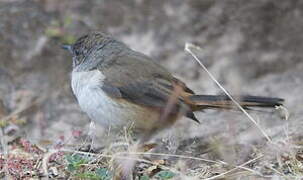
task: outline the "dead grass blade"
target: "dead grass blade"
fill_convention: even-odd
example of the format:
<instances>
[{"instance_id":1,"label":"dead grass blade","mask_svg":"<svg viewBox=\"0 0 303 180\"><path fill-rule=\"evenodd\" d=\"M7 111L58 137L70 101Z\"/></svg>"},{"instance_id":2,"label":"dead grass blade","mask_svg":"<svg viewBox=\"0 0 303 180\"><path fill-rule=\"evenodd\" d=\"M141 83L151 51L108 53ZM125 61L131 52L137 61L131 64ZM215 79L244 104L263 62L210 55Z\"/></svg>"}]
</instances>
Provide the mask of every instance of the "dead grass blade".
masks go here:
<instances>
[{"instance_id":1,"label":"dead grass blade","mask_svg":"<svg viewBox=\"0 0 303 180\"><path fill-rule=\"evenodd\" d=\"M272 143L272 141L271 139L263 129L254 119L241 105L237 102L235 98L233 98L230 94L216 79L211 73L205 66L202 62L191 50L192 49L202 50L201 49L201 48L192 44L188 43L186 43L185 46L185 51L189 53L198 63L207 73L209 76L223 92L227 95L238 108L246 115L251 122L253 122L253 123L270 143Z\"/></svg>"}]
</instances>

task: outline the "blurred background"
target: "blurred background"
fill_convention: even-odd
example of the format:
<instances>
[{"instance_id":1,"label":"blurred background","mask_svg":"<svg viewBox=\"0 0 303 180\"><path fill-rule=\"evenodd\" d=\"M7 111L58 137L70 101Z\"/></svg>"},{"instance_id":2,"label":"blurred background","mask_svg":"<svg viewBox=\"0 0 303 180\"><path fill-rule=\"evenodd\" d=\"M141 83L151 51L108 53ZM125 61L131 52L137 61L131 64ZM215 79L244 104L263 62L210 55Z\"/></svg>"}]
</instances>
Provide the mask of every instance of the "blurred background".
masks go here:
<instances>
[{"instance_id":1,"label":"blurred background","mask_svg":"<svg viewBox=\"0 0 303 180\"><path fill-rule=\"evenodd\" d=\"M202 50L196 53L221 84L232 94L245 94L280 97L286 99L285 106L291 115L287 122L280 110L261 112L253 111L252 115L271 138L275 141L282 141L286 139L285 126L288 134L295 141L300 141L302 135L303 119L303 35L303 0L225 0L161 0L85 0L0 0L0 105L0 117L9 117L7 122L1 125L8 137L11 130L35 143L66 139L73 141L80 135L84 137L88 130L89 119L80 109L72 93L70 85L70 73L72 69L71 56L59 47L63 44L73 43L79 36L95 30L110 33L134 49L151 56L198 93L207 94L222 94L222 92L184 49L185 42L190 42L200 46ZM178 122L173 130L162 137L165 151L184 152L191 146L191 153L199 154L204 145L219 141L224 145L237 144L244 146L250 146L252 142L256 144L264 144L265 140L262 134L242 113L234 111L228 112L208 111L197 115L202 124L196 124L187 119ZM229 161L245 161L247 156ZM240 157L237 150L235 156ZM231 153L222 151L222 154Z\"/></svg>"}]
</instances>

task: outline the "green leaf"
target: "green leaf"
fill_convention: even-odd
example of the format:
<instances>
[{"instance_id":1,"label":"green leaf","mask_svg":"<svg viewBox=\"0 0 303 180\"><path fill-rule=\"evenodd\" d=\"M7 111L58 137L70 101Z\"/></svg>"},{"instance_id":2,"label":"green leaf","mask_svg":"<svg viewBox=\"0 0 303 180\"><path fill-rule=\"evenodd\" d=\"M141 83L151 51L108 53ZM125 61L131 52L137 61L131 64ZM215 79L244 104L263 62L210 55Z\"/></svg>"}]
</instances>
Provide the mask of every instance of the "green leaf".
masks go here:
<instances>
[{"instance_id":1,"label":"green leaf","mask_svg":"<svg viewBox=\"0 0 303 180\"><path fill-rule=\"evenodd\" d=\"M70 171L74 171L80 168L81 165L89 163L88 162L88 160L79 155L75 154L76 155L68 155L65 157L68 163L68 165L67 169Z\"/></svg>"},{"instance_id":2,"label":"green leaf","mask_svg":"<svg viewBox=\"0 0 303 180\"><path fill-rule=\"evenodd\" d=\"M99 168L97 169L96 170L96 175L102 180L108 180L112 179L112 176L109 170L105 168Z\"/></svg>"},{"instance_id":3,"label":"green leaf","mask_svg":"<svg viewBox=\"0 0 303 180\"><path fill-rule=\"evenodd\" d=\"M144 175L140 177L140 180L149 180L150 178L146 175Z\"/></svg>"},{"instance_id":4,"label":"green leaf","mask_svg":"<svg viewBox=\"0 0 303 180\"><path fill-rule=\"evenodd\" d=\"M155 176L155 177L160 179L163 180L170 179L174 177L175 175L173 172L169 171L162 171L158 172Z\"/></svg>"},{"instance_id":5,"label":"green leaf","mask_svg":"<svg viewBox=\"0 0 303 180\"><path fill-rule=\"evenodd\" d=\"M72 164L68 164L67 169L68 171L72 172L76 170L75 166Z\"/></svg>"},{"instance_id":6,"label":"green leaf","mask_svg":"<svg viewBox=\"0 0 303 180\"><path fill-rule=\"evenodd\" d=\"M66 155L65 158L66 159L68 163L73 163L73 156L71 155Z\"/></svg>"}]
</instances>

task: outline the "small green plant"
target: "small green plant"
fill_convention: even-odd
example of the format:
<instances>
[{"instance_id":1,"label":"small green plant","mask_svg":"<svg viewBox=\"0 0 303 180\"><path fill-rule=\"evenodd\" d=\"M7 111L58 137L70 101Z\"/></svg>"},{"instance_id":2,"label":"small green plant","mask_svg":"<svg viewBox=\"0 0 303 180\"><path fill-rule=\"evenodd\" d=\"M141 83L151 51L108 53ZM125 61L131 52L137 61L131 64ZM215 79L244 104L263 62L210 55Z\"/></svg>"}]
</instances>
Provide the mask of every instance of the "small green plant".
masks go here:
<instances>
[{"instance_id":1,"label":"small green plant","mask_svg":"<svg viewBox=\"0 0 303 180\"><path fill-rule=\"evenodd\" d=\"M89 162L87 158L86 160L84 157L77 154L73 155L68 155L67 154L66 159L68 163L67 170L71 172L73 172L77 170L79 170L79 168L83 165L88 163Z\"/></svg>"},{"instance_id":2,"label":"small green plant","mask_svg":"<svg viewBox=\"0 0 303 180\"><path fill-rule=\"evenodd\" d=\"M146 175L144 175L140 177L140 180L149 180L150 178Z\"/></svg>"},{"instance_id":3,"label":"small green plant","mask_svg":"<svg viewBox=\"0 0 303 180\"><path fill-rule=\"evenodd\" d=\"M88 158L77 154L73 155L67 155L66 157L67 163L68 161L67 170L70 172L76 177L81 179L100 180L108 180L112 179L112 175L108 169L104 168L98 168L94 170L89 170L81 168L82 167L88 164L89 160Z\"/></svg>"},{"instance_id":4,"label":"small green plant","mask_svg":"<svg viewBox=\"0 0 303 180\"><path fill-rule=\"evenodd\" d=\"M163 180L164 180L173 178L175 175L176 174L170 171L164 170L159 172L154 176L158 179Z\"/></svg>"},{"instance_id":5,"label":"small green plant","mask_svg":"<svg viewBox=\"0 0 303 180\"><path fill-rule=\"evenodd\" d=\"M100 180L108 180L112 179L112 175L108 169L104 168L97 168L95 172L97 176L98 176Z\"/></svg>"}]
</instances>

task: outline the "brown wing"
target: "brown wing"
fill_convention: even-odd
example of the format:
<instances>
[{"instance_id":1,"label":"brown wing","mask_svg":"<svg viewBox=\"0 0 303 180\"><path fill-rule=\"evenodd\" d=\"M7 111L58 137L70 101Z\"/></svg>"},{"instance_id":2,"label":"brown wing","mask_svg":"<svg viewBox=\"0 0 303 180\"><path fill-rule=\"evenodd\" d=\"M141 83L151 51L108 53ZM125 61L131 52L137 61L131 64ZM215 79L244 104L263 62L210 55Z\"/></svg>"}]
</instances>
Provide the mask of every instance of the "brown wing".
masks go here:
<instances>
[{"instance_id":1,"label":"brown wing","mask_svg":"<svg viewBox=\"0 0 303 180\"><path fill-rule=\"evenodd\" d=\"M118 57L107 62L103 62L98 68L104 74L106 78L103 84L102 89L109 95L116 98L123 98L133 103L151 107L162 108L166 108L168 100L174 91L174 86L178 84L179 85L184 86L184 94L193 94L193 91L186 87L184 83L179 80L175 78L166 70L161 66L151 60L147 57L141 54L132 54ZM178 97L176 103L176 107L174 111L179 111L180 106L187 106L184 101L184 97L182 95ZM191 118L194 118L194 115L192 113L187 115Z\"/></svg>"}]
</instances>

